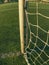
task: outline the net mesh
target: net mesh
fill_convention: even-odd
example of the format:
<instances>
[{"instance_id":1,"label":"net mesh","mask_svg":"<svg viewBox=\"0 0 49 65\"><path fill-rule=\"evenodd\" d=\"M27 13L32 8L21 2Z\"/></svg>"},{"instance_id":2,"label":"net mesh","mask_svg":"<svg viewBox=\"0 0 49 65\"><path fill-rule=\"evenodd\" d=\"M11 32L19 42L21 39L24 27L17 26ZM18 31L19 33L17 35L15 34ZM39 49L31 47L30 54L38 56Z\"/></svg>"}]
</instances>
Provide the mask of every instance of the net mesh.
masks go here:
<instances>
[{"instance_id":1,"label":"net mesh","mask_svg":"<svg viewBox=\"0 0 49 65\"><path fill-rule=\"evenodd\" d=\"M33 1L35 2L29 1L28 4L28 9L26 10L25 8L25 12L28 25L29 31L29 40L28 44L25 49L26 53L25 58L26 56L26 60L28 64L29 65L49 65L49 11L48 6L49 8L49 3L46 2L42 3L44 2Z\"/></svg>"}]
</instances>

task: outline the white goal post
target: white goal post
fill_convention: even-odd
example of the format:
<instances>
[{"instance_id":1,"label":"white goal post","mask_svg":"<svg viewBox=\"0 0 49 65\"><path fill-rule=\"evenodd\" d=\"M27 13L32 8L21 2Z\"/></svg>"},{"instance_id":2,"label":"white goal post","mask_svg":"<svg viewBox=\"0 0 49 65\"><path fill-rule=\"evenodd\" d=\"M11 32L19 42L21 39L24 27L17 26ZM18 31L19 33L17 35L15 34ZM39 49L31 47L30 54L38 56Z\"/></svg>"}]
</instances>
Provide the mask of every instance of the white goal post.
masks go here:
<instances>
[{"instance_id":1,"label":"white goal post","mask_svg":"<svg viewBox=\"0 0 49 65\"><path fill-rule=\"evenodd\" d=\"M21 47L21 52L23 55L24 51L24 1L26 0L19 0L19 21L20 31L20 35Z\"/></svg>"}]
</instances>

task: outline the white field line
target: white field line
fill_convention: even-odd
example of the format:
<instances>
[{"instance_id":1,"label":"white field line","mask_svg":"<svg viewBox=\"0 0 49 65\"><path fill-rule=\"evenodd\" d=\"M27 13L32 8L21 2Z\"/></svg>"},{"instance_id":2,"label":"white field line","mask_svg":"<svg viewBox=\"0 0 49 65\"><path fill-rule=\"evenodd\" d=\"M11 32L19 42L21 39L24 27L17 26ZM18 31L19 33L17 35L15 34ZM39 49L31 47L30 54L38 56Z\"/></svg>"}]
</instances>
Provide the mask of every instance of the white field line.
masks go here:
<instances>
[{"instance_id":1,"label":"white field line","mask_svg":"<svg viewBox=\"0 0 49 65\"><path fill-rule=\"evenodd\" d=\"M22 55L21 54L20 50L19 52L15 51L17 52L12 52L4 53L0 53L0 58L4 58L9 57L18 56Z\"/></svg>"}]
</instances>

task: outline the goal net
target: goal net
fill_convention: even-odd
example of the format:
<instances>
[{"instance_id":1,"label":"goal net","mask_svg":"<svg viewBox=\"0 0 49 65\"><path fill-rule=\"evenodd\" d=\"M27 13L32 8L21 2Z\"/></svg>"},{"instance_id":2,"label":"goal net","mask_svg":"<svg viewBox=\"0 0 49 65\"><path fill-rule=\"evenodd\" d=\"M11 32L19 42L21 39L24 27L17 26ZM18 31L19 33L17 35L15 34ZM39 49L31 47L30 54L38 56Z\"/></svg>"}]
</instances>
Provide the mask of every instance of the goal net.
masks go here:
<instances>
[{"instance_id":1,"label":"goal net","mask_svg":"<svg viewBox=\"0 0 49 65\"><path fill-rule=\"evenodd\" d=\"M28 36L28 43L26 45L25 51L26 53L25 58L28 64L29 65L49 65L49 3L47 2L43 2L38 0L37 2L37 0L33 1L34 0L29 0L28 3L25 3L29 5L27 5L27 9L25 9L26 19L27 24L26 28L28 25L28 33L29 31ZM26 1L27 1L28 0L26 0Z\"/></svg>"}]
</instances>

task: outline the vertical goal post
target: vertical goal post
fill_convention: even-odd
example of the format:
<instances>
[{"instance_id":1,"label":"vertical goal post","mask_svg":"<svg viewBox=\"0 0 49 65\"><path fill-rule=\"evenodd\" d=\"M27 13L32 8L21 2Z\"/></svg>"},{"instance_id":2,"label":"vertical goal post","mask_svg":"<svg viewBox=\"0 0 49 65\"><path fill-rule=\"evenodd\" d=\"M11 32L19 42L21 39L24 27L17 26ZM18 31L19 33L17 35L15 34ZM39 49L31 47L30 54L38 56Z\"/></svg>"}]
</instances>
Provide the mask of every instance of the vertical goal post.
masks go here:
<instances>
[{"instance_id":1,"label":"vertical goal post","mask_svg":"<svg viewBox=\"0 0 49 65\"><path fill-rule=\"evenodd\" d=\"M48 16L49 8L48 10L49 3L47 3L45 4L47 5L43 4L42 0L41 2L38 0L32 1L34 0L19 0L19 21L20 31L20 35L21 49L21 53L24 54L24 56L23 54L25 61L26 59L27 65L49 65L49 51L48 53L49 49L49 14ZM46 13L43 12L46 11Z\"/></svg>"},{"instance_id":2,"label":"vertical goal post","mask_svg":"<svg viewBox=\"0 0 49 65\"><path fill-rule=\"evenodd\" d=\"M25 0L19 0L19 21L20 33L20 37L21 49L21 53L24 54L24 4Z\"/></svg>"}]
</instances>

